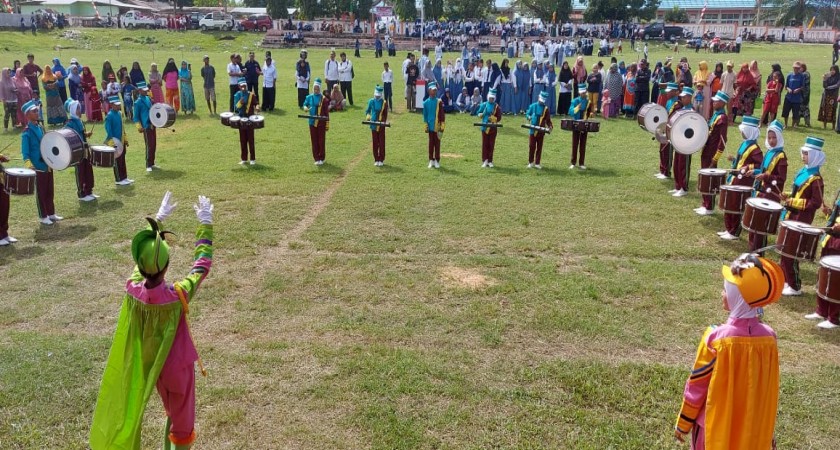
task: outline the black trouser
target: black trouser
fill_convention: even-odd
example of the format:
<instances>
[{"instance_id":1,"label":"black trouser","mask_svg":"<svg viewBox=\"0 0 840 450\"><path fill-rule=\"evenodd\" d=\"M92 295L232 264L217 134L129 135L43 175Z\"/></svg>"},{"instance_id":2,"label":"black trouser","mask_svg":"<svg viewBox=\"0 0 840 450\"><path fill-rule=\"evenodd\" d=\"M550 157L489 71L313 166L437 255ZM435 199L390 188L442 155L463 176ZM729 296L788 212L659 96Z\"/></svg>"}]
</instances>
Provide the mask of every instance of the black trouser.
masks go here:
<instances>
[{"instance_id":1,"label":"black trouser","mask_svg":"<svg viewBox=\"0 0 840 450\"><path fill-rule=\"evenodd\" d=\"M262 111L269 111L275 109L275 87L263 87L263 96Z\"/></svg>"},{"instance_id":2,"label":"black trouser","mask_svg":"<svg viewBox=\"0 0 840 450\"><path fill-rule=\"evenodd\" d=\"M305 100L308 95L309 95L309 91L308 87L306 88L298 88L298 107L302 109Z\"/></svg>"},{"instance_id":3,"label":"black trouser","mask_svg":"<svg viewBox=\"0 0 840 450\"><path fill-rule=\"evenodd\" d=\"M66 86L57 86L57 89L62 102L62 103L66 102L67 98L67 93Z\"/></svg>"},{"instance_id":4,"label":"black trouser","mask_svg":"<svg viewBox=\"0 0 840 450\"><path fill-rule=\"evenodd\" d=\"M641 107L648 102L649 98L649 92L635 92L635 103L634 114L638 113Z\"/></svg>"},{"instance_id":5,"label":"black trouser","mask_svg":"<svg viewBox=\"0 0 840 450\"><path fill-rule=\"evenodd\" d=\"M254 81L256 82L248 82L247 85L247 90L253 93L255 97L255 102L259 104L259 91L258 82Z\"/></svg>"},{"instance_id":6,"label":"black trouser","mask_svg":"<svg viewBox=\"0 0 840 450\"><path fill-rule=\"evenodd\" d=\"M239 89L237 84L232 84L228 86L230 88L229 109L228 111L234 112L234 97L236 93Z\"/></svg>"},{"instance_id":7,"label":"black trouser","mask_svg":"<svg viewBox=\"0 0 840 450\"><path fill-rule=\"evenodd\" d=\"M326 92L331 94L333 86L339 83L339 81L337 80L328 80L326 81L327 85L327 89ZM324 92L322 89L322 93Z\"/></svg>"},{"instance_id":8,"label":"black trouser","mask_svg":"<svg viewBox=\"0 0 840 450\"><path fill-rule=\"evenodd\" d=\"M357 49L355 49L355 53L354 56L358 58L362 57L360 55L360 51L357 47Z\"/></svg>"},{"instance_id":9,"label":"black trouser","mask_svg":"<svg viewBox=\"0 0 840 450\"><path fill-rule=\"evenodd\" d=\"M353 105L352 81L340 81L340 89L343 95L348 101L350 105Z\"/></svg>"}]
</instances>

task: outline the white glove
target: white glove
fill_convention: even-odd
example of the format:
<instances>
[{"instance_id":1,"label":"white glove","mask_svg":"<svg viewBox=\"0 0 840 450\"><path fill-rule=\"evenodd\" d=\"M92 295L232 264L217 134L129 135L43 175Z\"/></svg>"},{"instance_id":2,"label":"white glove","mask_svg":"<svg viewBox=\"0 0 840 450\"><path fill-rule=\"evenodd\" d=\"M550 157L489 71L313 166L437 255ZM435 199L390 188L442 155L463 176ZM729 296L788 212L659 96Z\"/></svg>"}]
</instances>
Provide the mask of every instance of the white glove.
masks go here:
<instances>
[{"instance_id":1,"label":"white glove","mask_svg":"<svg viewBox=\"0 0 840 450\"><path fill-rule=\"evenodd\" d=\"M178 203L171 203L171 192L167 191L164 196L158 211L156 215L157 220L162 222L171 215Z\"/></svg>"},{"instance_id":2,"label":"white glove","mask_svg":"<svg viewBox=\"0 0 840 450\"><path fill-rule=\"evenodd\" d=\"M210 225L208 224L212 224L213 212L214 207L209 198L202 196L198 196L198 204L194 204L194 208L197 217L200 223Z\"/></svg>"}]
</instances>

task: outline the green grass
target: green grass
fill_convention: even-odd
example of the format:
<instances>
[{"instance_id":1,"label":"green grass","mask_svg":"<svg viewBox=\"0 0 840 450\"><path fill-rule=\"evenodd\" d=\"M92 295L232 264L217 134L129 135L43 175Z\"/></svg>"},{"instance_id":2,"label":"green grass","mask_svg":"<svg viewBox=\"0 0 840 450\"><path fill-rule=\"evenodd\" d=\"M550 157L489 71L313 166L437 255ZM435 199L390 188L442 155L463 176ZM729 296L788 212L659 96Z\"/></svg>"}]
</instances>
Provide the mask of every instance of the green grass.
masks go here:
<instances>
[{"instance_id":1,"label":"green grass","mask_svg":"<svg viewBox=\"0 0 840 450\"><path fill-rule=\"evenodd\" d=\"M373 168L368 129L358 123L382 67L369 50L356 64L355 108L333 116L327 139L327 166L313 167L305 122L296 118L292 71L297 50L273 51L279 66L278 107L257 135L257 167L238 166L238 135L208 116L201 92L197 92L198 115L178 118L174 132L158 131L158 162L164 171L145 174L138 133L130 133L129 176L137 180L134 187L115 189L110 170L96 169L98 205L78 205L72 171L56 172L56 206L66 220L50 228L36 226L34 197L13 197L10 232L22 241L0 252L0 448L84 448L100 379L117 316L124 280L131 268L128 242L168 189L181 204L167 226L177 233L170 275L174 278L189 268L194 220L190 207L198 193L210 196L216 206L215 266L192 309L194 336L211 375L197 382L198 445L203 448L422 449L523 448L678 448L671 437L685 379L703 327L726 318L720 307L720 266L746 249L746 242L721 242L712 232L722 229L722 216L696 217L697 194L676 200L664 193L670 186L651 177L658 163L657 146L633 121L612 120L590 137L585 172L567 170L571 137L558 131L547 138L542 171L527 170L527 136L518 117L504 117L493 170L480 169L480 139L470 117L450 115L443 143L443 170L426 170L426 139L419 116L406 113L398 94L385 169ZM801 266L807 295L768 307L766 319L780 335L782 390L777 436L783 448L825 448L833 445L832 420L840 414L840 398L837 394L840 333L821 332L800 317L813 309L816 265ZM98 73L104 58L118 64L187 59L196 70L206 52L221 73L229 52L256 49L257 34L236 34L234 41L218 41L219 34L85 30L81 40L3 32L0 53L4 66L32 51L41 63L60 53L65 65L74 56ZM694 64L702 59L758 60L765 72L774 61L787 68L795 58L808 62L812 73L812 115L815 128L822 73L830 62L829 46L747 45L741 55L686 54ZM827 139L827 198L838 186L835 133L818 128L785 132L794 175L797 151L808 132ZM153 395L146 418L144 449L157 447L163 422L160 401ZM310 58L317 76L328 49L311 49ZM17 133L0 134L0 148L11 142L10 154L17 155ZM155 48L122 39L128 37L157 37ZM665 49L652 45L651 60L665 59ZM220 98L226 99L225 78L218 77ZM97 125L93 141L104 139L104 127Z\"/></svg>"}]
</instances>

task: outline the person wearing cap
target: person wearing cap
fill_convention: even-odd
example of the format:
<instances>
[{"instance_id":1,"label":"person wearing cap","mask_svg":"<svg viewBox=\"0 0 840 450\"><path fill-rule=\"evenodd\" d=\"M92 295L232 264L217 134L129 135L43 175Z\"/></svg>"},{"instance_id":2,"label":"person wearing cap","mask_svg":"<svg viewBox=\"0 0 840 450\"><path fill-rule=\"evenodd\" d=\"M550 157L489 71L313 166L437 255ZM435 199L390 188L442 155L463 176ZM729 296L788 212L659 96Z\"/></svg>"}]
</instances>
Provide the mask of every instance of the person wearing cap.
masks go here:
<instances>
[{"instance_id":1,"label":"person wearing cap","mask_svg":"<svg viewBox=\"0 0 840 450\"><path fill-rule=\"evenodd\" d=\"M428 168L440 168L440 152L441 138L445 128L445 113L443 103L437 96L437 86L435 82L431 82L427 87L429 96L423 103L423 118L426 132L428 135L428 151L429 161Z\"/></svg>"},{"instance_id":2,"label":"person wearing cap","mask_svg":"<svg viewBox=\"0 0 840 450\"><path fill-rule=\"evenodd\" d=\"M793 64L793 71L788 74L784 87L786 92L783 105L782 115L786 128L788 124L788 116L793 112L793 127L799 126L800 115L800 111L804 96L803 91L805 82L805 78L802 72L802 66L801 62L797 61Z\"/></svg>"},{"instance_id":3,"label":"person wearing cap","mask_svg":"<svg viewBox=\"0 0 840 450\"><path fill-rule=\"evenodd\" d=\"M296 85L298 93L298 107L302 108L305 100L309 94L309 83L311 75L311 71L310 64L306 61L307 55L307 50L301 50L300 57L295 66L296 80Z\"/></svg>"},{"instance_id":4,"label":"person wearing cap","mask_svg":"<svg viewBox=\"0 0 840 450\"><path fill-rule=\"evenodd\" d=\"M262 67L263 83L263 90L261 111L273 111L275 108L275 95L277 75L277 71L276 66L271 56L270 52L268 52L265 61Z\"/></svg>"},{"instance_id":5,"label":"person wearing cap","mask_svg":"<svg viewBox=\"0 0 840 450\"><path fill-rule=\"evenodd\" d=\"M376 85L373 98L369 99L365 113L367 121L387 122L389 106L387 100L383 99L384 89L378 85ZM372 139L372 146L374 161L374 165L380 167L384 165L385 153L385 126L370 124Z\"/></svg>"},{"instance_id":6,"label":"person wearing cap","mask_svg":"<svg viewBox=\"0 0 840 450\"><path fill-rule=\"evenodd\" d=\"M209 112L211 117L215 116L217 113L217 105L215 89L215 80L216 72L214 67L210 63L210 59L208 55L204 55L203 60L203 66L201 69L200 74L203 80L203 85L204 93Z\"/></svg>"},{"instance_id":7,"label":"person wearing cap","mask_svg":"<svg viewBox=\"0 0 840 450\"><path fill-rule=\"evenodd\" d=\"M9 225L10 201L10 196L5 187L5 175L2 169L2 164L0 164L0 246L6 246L19 241L8 233ZM0 154L0 163L11 161L6 155Z\"/></svg>"},{"instance_id":8,"label":"person wearing cap","mask_svg":"<svg viewBox=\"0 0 840 450\"><path fill-rule=\"evenodd\" d=\"M687 195L690 173L691 159L691 155L687 155L674 151L673 156L674 190L668 192L675 197L681 197ZM692 110L693 97L695 92L693 88L687 86L682 88L679 94L677 103L675 103L675 111L680 110Z\"/></svg>"},{"instance_id":9,"label":"person wearing cap","mask_svg":"<svg viewBox=\"0 0 840 450\"><path fill-rule=\"evenodd\" d=\"M662 94L658 95L658 101L667 109L669 119L678 111L680 105L678 95L680 91L677 83L672 81L665 84L665 88ZM659 154L660 158L659 167L659 172L654 176L659 179L665 179L670 178L673 159L673 151L670 142L660 143L659 144Z\"/></svg>"},{"instance_id":10,"label":"person wearing cap","mask_svg":"<svg viewBox=\"0 0 840 450\"><path fill-rule=\"evenodd\" d=\"M694 364L685 385L681 407L676 419L674 437L683 443L690 432L691 449L769 449L774 447L774 428L777 415L780 386L780 371L777 338L775 331L761 320L764 308L780 299L783 281L781 269L776 263L753 254L743 254L730 265L722 267L723 285L721 296L723 309L730 314L725 324L709 326L705 331L698 346Z\"/></svg>"},{"instance_id":11,"label":"person wearing cap","mask_svg":"<svg viewBox=\"0 0 840 450\"><path fill-rule=\"evenodd\" d=\"M26 126L21 134L21 150L23 162L25 167L36 171L36 203L40 224L51 225L55 222L64 219L55 213L54 198L54 180L52 170L41 157L40 144L45 132L39 121L40 106L36 99L25 103L21 108L27 120Z\"/></svg>"},{"instance_id":12,"label":"person wearing cap","mask_svg":"<svg viewBox=\"0 0 840 450\"><path fill-rule=\"evenodd\" d=\"M571 162L569 169L574 169L578 163L581 170L586 170L585 163L586 144L588 132L582 128L575 127L572 131L572 151ZM583 83L578 86L579 95L572 100L568 113L572 120L578 121L582 120L587 108L588 98L586 95L586 85Z\"/></svg>"},{"instance_id":13,"label":"person wearing cap","mask_svg":"<svg viewBox=\"0 0 840 450\"><path fill-rule=\"evenodd\" d=\"M258 103L256 95L248 87L248 83L246 78L242 77L239 80L239 85L240 91L234 96L234 111L240 117L246 118L254 114L255 108ZM252 128L238 128L239 134L241 156L240 165L245 165L248 161L249 151L250 153L250 165L255 165L255 130Z\"/></svg>"},{"instance_id":14,"label":"person wearing cap","mask_svg":"<svg viewBox=\"0 0 840 450\"><path fill-rule=\"evenodd\" d=\"M754 187L755 197L764 198L777 202L781 200L779 193L783 192L786 181L788 165L786 155L784 151L783 126L781 122L775 120L768 125L765 141L766 150L761 166L752 170L755 178ZM767 235L749 232L749 251L753 252L767 246ZM763 252L759 253L763 257Z\"/></svg>"},{"instance_id":15,"label":"person wearing cap","mask_svg":"<svg viewBox=\"0 0 840 450\"><path fill-rule=\"evenodd\" d=\"M149 117L150 111L152 104L148 94L149 89L145 82L141 82L137 85L139 96L134 103L133 119L139 133L143 134L146 153L146 172L152 172L153 168L160 168L155 165L156 147L156 130Z\"/></svg>"},{"instance_id":16,"label":"person wearing cap","mask_svg":"<svg viewBox=\"0 0 840 450\"><path fill-rule=\"evenodd\" d=\"M93 168L90 158L88 139L93 132L87 132L83 123L80 118L81 110L81 106L78 101L70 99L65 102L65 110L69 115L69 119L65 127L74 131L80 138L85 148L84 154L79 162L75 167L75 174L77 189L77 196L80 201L87 202L95 200L100 196L93 194L93 190L95 182Z\"/></svg>"},{"instance_id":17,"label":"person wearing cap","mask_svg":"<svg viewBox=\"0 0 840 450\"><path fill-rule=\"evenodd\" d=\"M820 138L809 136L801 150L801 156L805 165L797 174L794 179L791 191L781 193L781 202L785 209L782 213L780 220L791 220L811 224L817 211L823 204L824 182L819 170L826 158L823 149L825 141ZM780 256L780 264L783 269L785 277L785 287L782 295L789 296L797 296L802 294L798 260L784 256Z\"/></svg>"},{"instance_id":18,"label":"person wearing cap","mask_svg":"<svg viewBox=\"0 0 840 450\"><path fill-rule=\"evenodd\" d=\"M822 210L828 217L826 227L830 229L826 233L820 240L819 245L821 248L821 257L840 255L840 219L840 195L837 195L834 203L831 208L823 205ZM819 321L817 327L825 329L832 329L840 327L840 304L828 300L820 295L820 291L818 288L816 298L816 307L814 312L804 316L805 319Z\"/></svg>"},{"instance_id":19,"label":"person wearing cap","mask_svg":"<svg viewBox=\"0 0 840 450\"><path fill-rule=\"evenodd\" d=\"M760 136L759 122L757 118L750 116L743 116L742 122L738 127L743 140L735 156L726 157L731 163L730 171L727 177L727 184L741 186L753 186L754 182L753 171L763 163L762 153L757 141ZM724 213L724 220L725 230L717 233L722 240L737 240L741 232L741 214Z\"/></svg>"},{"instance_id":20,"label":"person wearing cap","mask_svg":"<svg viewBox=\"0 0 840 450\"><path fill-rule=\"evenodd\" d=\"M502 111L500 105L495 101L497 96L497 90L493 88L489 90L487 100L480 105L477 111L477 115L481 123L485 124L489 123L494 124L502 121ZM493 158L497 133L497 127L481 126L482 144L482 167L487 168L493 168Z\"/></svg>"},{"instance_id":21,"label":"person wearing cap","mask_svg":"<svg viewBox=\"0 0 840 450\"><path fill-rule=\"evenodd\" d=\"M303 105L303 110L307 112L310 116L317 116L326 117L327 121L313 118L309 118L309 127L312 152L315 165L320 166L324 164L326 154L325 141L326 131L329 131L329 98L321 93L322 85L321 78L316 78L313 84L313 93L307 96Z\"/></svg>"},{"instance_id":22,"label":"person wearing cap","mask_svg":"<svg viewBox=\"0 0 840 450\"><path fill-rule=\"evenodd\" d=\"M546 103L548 96L547 92L541 92L537 102L532 103L526 112L525 117L526 121L532 126L546 128L550 131L553 129L548 107ZM529 131L529 155L527 168L532 168L541 169L541 157L545 131L530 128ZM584 114L585 109L581 109L579 113Z\"/></svg>"},{"instance_id":23,"label":"person wearing cap","mask_svg":"<svg viewBox=\"0 0 840 450\"><path fill-rule=\"evenodd\" d=\"M156 388L163 403L166 419L164 431L166 449L188 450L196 439L195 422L195 365L197 361L202 374L206 374L190 333L188 317L189 307L211 269L213 256L213 205L207 197L199 196L194 208L199 224L195 236L194 262L188 276L174 283L166 282L171 250L166 239L168 232L163 230L163 223L173 212L177 204L171 202L171 193L167 191L155 218L146 218L150 226L135 235L131 243L131 254L136 266L126 283L119 318L100 387L91 427L89 443L91 449L140 448L143 417L151 391Z\"/></svg>"},{"instance_id":24,"label":"person wearing cap","mask_svg":"<svg viewBox=\"0 0 840 450\"><path fill-rule=\"evenodd\" d=\"M701 169L708 168L716 168L725 148L729 124L729 117L726 113L725 108L729 98L723 91L719 91L711 98L711 105L713 110L711 118L709 121L709 136L701 152ZM698 215L711 215L714 209L715 199L715 195L702 195L702 205L698 208L694 210Z\"/></svg>"},{"instance_id":25,"label":"person wearing cap","mask_svg":"<svg viewBox=\"0 0 840 450\"><path fill-rule=\"evenodd\" d=\"M118 96L108 98L111 108L105 119L105 123L106 137L104 141L105 145L115 147L122 146L122 153L115 157L113 169L116 185L123 186L132 184L134 180L127 178L126 154L128 147L128 138L124 131L123 122L120 114L121 104Z\"/></svg>"}]
</instances>

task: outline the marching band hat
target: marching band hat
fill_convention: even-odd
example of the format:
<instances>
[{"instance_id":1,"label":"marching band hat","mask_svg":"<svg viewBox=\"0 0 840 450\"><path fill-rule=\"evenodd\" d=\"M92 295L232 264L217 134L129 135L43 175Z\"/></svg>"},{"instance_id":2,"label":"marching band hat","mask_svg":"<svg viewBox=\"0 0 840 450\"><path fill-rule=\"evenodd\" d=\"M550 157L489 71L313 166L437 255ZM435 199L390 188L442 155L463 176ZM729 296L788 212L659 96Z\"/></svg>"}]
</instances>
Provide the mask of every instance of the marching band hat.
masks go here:
<instances>
[{"instance_id":1,"label":"marching band hat","mask_svg":"<svg viewBox=\"0 0 840 450\"><path fill-rule=\"evenodd\" d=\"M383 89L380 85L376 85L375 87L374 94L375 97L381 97L383 94Z\"/></svg>"},{"instance_id":2,"label":"marching band hat","mask_svg":"<svg viewBox=\"0 0 840 450\"><path fill-rule=\"evenodd\" d=\"M496 98L497 94L497 90L495 89L490 89L487 96L489 100L490 96L491 97L494 99Z\"/></svg>"},{"instance_id":3,"label":"marching band hat","mask_svg":"<svg viewBox=\"0 0 840 450\"><path fill-rule=\"evenodd\" d=\"M824 139L819 138L811 136L807 136L805 143L801 149L801 151L806 152L812 150L823 151L824 143L825 143Z\"/></svg>"},{"instance_id":4,"label":"marching band hat","mask_svg":"<svg viewBox=\"0 0 840 450\"><path fill-rule=\"evenodd\" d=\"M784 284L784 274L780 266L771 260L752 254L745 254L736 259L730 266L724 265L721 272L725 280L737 286L744 300L750 307L755 308L766 306L779 300Z\"/></svg>"},{"instance_id":5,"label":"marching band hat","mask_svg":"<svg viewBox=\"0 0 840 450\"><path fill-rule=\"evenodd\" d=\"M679 95L682 96L692 96L692 98L695 94L695 92L693 88L689 87L683 87L683 88Z\"/></svg>"},{"instance_id":6,"label":"marching band hat","mask_svg":"<svg viewBox=\"0 0 840 450\"><path fill-rule=\"evenodd\" d=\"M23 104L21 108L21 110L24 114L29 112L30 110L39 108L39 103L38 103L33 99Z\"/></svg>"},{"instance_id":7,"label":"marching band hat","mask_svg":"<svg viewBox=\"0 0 840 450\"><path fill-rule=\"evenodd\" d=\"M159 222L148 217L147 219L151 225L149 229L142 230L136 234L132 241L131 248L132 257L141 273L146 277L153 277L161 273L168 266L169 260L169 246L165 239L166 232L160 230L160 226Z\"/></svg>"},{"instance_id":8,"label":"marching band hat","mask_svg":"<svg viewBox=\"0 0 840 450\"><path fill-rule=\"evenodd\" d=\"M427 87L427 90L437 90L437 84L434 82L430 82Z\"/></svg>"},{"instance_id":9,"label":"marching band hat","mask_svg":"<svg viewBox=\"0 0 840 450\"><path fill-rule=\"evenodd\" d=\"M780 132L784 130L784 125L780 121L776 119L771 122L768 126L768 130L773 130L778 131Z\"/></svg>"},{"instance_id":10,"label":"marching band hat","mask_svg":"<svg viewBox=\"0 0 840 450\"><path fill-rule=\"evenodd\" d=\"M548 92L546 91L541 91L539 95L539 101L543 102L547 101L548 97Z\"/></svg>"},{"instance_id":11,"label":"marching band hat","mask_svg":"<svg viewBox=\"0 0 840 450\"><path fill-rule=\"evenodd\" d=\"M150 89L145 81L138 81L136 85L136 88L140 90L147 91Z\"/></svg>"},{"instance_id":12,"label":"marching band hat","mask_svg":"<svg viewBox=\"0 0 840 450\"><path fill-rule=\"evenodd\" d=\"M742 125L756 127L757 129L760 125L759 119L755 117L751 116L748 116L744 115L742 119Z\"/></svg>"},{"instance_id":13,"label":"marching band hat","mask_svg":"<svg viewBox=\"0 0 840 450\"><path fill-rule=\"evenodd\" d=\"M587 87L586 83L582 83L578 84L578 91L581 92L586 92L587 88Z\"/></svg>"},{"instance_id":14,"label":"marching band hat","mask_svg":"<svg viewBox=\"0 0 840 450\"><path fill-rule=\"evenodd\" d=\"M673 82L669 82L666 86L665 92L669 92L674 91L679 89L679 85L677 83Z\"/></svg>"},{"instance_id":15,"label":"marching band hat","mask_svg":"<svg viewBox=\"0 0 840 450\"><path fill-rule=\"evenodd\" d=\"M238 84L239 86L246 85L247 87L247 81L245 77L242 77L238 78Z\"/></svg>"},{"instance_id":16,"label":"marching band hat","mask_svg":"<svg viewBox=\"0 0 840 450\"><path fill-rule=\"evenodd\" d=\"M720 89L712 98L713 102L715 100L720 101L724 103L728 103L730 99L728 95Z\"/></svg>"},{"instance_id":17,"label":"marching band hat","mask_svg":"<svg viewBox=\"0 0 840 450\"><path fill-rule=\"evenodd\" d=\"M322 84L322 80L320 78L316 78L313 84L313 88L317 86L319 88L320 88Z\"/></svg>"},{"instance_id":18,"label":"marching band hat","mask_svg":"<svg viewBox=\"0 0 840 450\"><path fill-rule=\"evenodd\" d=\"M114 105L121 105L121 102L119 96L115 95L108 97L108 103Z\"/></svg>"}]
</instances>

